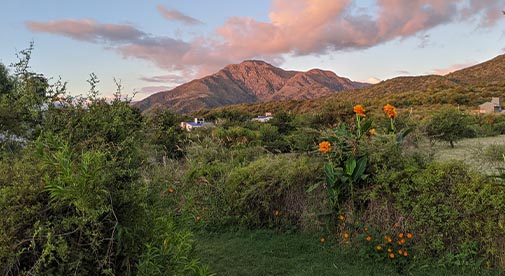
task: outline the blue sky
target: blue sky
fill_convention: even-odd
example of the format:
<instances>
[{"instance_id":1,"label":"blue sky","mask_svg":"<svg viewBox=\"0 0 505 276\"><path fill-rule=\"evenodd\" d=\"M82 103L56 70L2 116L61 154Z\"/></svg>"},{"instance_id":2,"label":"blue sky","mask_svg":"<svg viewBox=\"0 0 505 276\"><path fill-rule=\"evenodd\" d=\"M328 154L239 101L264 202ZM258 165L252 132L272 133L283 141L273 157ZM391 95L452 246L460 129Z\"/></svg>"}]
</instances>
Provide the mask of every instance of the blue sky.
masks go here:
<instances>
[{"instance_id":1,"label":"blue sky","mask_svg":"<svg viewBox=\"0 0 505 276\"><path fill-rule=\"evenodd\" d=\"M47 0L4 0L0 12L0 32L3 38L0 44L0 62L8 65L15 60L15 52L27 47L34 40L35 47L32 57L32 69L49 77L59 77L68 82L68 91L74 95L86 93L89 88L86 82L90 73L95 73L101 81L99 88L105 97L115 91L113 78L121 80L124 93L138 92L137 100L151 93L173 87L183 82L212 73L230 63L238 63L246 59L262 59L284 69L305 71L314 68L328 69L357 81L382 80L402 75L442 74L490 59L505 52L505 17L501 12L505 5L495 0L338 0L266 0L244 1L219 0L207 1L202 0L140 1L129 0L87 1Z\"/></svg>"}]
</instances>

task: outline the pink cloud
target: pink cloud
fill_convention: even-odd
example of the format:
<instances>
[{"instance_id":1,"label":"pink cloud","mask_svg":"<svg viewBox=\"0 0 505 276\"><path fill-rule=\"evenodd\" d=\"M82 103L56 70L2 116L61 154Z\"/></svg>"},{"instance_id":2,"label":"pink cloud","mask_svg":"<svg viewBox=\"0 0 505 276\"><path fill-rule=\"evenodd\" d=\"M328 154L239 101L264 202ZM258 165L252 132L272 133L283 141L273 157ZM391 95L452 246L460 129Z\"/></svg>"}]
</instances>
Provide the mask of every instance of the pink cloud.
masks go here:
<instances>
[{"instance_id":1,"label":"pink cloud","mask_svg":"<svg viewBox=\"0 0 505 276\"><path fill-rule=\"evenodd\" d=\"M44 22L29 21L25 24L31 31L58 34L74 39L96 43L106 43L108 48L116 51L126 58L134 58L147 60L168 71L175 71L186 79L197 77L214 72L226 64L238 62L247 59L265 59L274 64L281 63L284 55L296 55L323 54L334 51L369 48L393 40L417 36L421 38L421 46L426 45L429 39L427 31L438 26L455 22L476 21L480 27L490 27L501 18L500 0L378 0L370 10L358 8L352 0L333 1L321 0L272 0L268 22L259 21L253 18L241 17L232 17L224 24L217 28L214 35L199 37L186 41L169 37L151 35L129 25L103 24L89 19L75 20L69 19ZM158 11L169 20L176 20L190 24L196 19L158 5Z\"/></svg>"},{"instance_id":2,"label":"pink cloud","mask_svg":"<svg viewBox=\"0 0 505 276\"><path fill-rule=\"evenodd\" d=\"M77 40L92 42L132 42L140 39L147 34L129 25L105 24L89 19L64 19L45 22L28 21L25 23L28 29L34 32L42 32L62 35Z\"/></svg>"},{"instance_id":3,"label":"pink cloud","mask_svg":"<svg viewBox=\"0 0 505 276\"><path fill-rule=\"evenodd\" d=\"M147 94L151 94L163 91L166 91L171 89L174 87L166 86L145 86L147 87L142 87L138 93L136 94L142 94L146 95Z\"/></svg>"},{"instance_id":4,"label":"pink cloud","mask_svg":"<svg viewBox=\"0 0 505 276\"><path fill-rule=\"evenodd\" d=\"M155 76L149 77L145 77L139 78L142 80L147 82L162 83L173 83L178 84L183 83L188 80L182 76L174 74L169 74L165 75Z\"/></svg>"},{"instance_id":5,"label":"pink cloud","mask_svg":"<svg viewBox=\"0 0 505 276\"><path fill-rule=\"evenodd\" d=\"M471 62L467 63L459 64L454 64L446 68L436 69L435 69L430 72L431 74L440 75L446 75L455 71L469 67L474 65L478 62Z\"/></svg>"},{"instance_id":6,"label":"pink cloud","mask_svg":"<svg viewBox=\"0 0 505 276\"><path fill-rule=\"evenodd\" d=\"M191 25L195 25L202 24L204 23L199 20L184 14L176 10L170 10L165 7L162 5L158 5L157 8L158 12L166 19L170 21L179 21L186 24Z\"/></svg>"}]
</instances>

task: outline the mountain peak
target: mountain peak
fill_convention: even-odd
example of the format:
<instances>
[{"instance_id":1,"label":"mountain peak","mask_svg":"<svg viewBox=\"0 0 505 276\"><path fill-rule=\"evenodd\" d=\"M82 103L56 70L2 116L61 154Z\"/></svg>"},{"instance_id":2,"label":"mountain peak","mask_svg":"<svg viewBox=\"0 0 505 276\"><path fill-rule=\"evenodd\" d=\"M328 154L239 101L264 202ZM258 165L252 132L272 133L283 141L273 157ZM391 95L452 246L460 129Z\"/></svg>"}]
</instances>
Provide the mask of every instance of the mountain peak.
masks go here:
<instances>
[{"instance_id":1,"label":"mountain peak","mask_svg":"<svg viewBox=\"0 0 505 276\"><path fill-rule=\"evenodd\" d=\"M328 95L339 91L352 89L364 86L348 79L339 77L334 72L317 69L312 69L307 72L287 71L260 60L246 60L238 64L230 64L214 74L182 85L171 90L155 94L135 104L142 110L149 109L153 106L161 106L181 113L185 113L205 108L211 108L224 105L243 103L263 102L277 100L297 100L310 99Z\"/></svg>"}]
</instances>

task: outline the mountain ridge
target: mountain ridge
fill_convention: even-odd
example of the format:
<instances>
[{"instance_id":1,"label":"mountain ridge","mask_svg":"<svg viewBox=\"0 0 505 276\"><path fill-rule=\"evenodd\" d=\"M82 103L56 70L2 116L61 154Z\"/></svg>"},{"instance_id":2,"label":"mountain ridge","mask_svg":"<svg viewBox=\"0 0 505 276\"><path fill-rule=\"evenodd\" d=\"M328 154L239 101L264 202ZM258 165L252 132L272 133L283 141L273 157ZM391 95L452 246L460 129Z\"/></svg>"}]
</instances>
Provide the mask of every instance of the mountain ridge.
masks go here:
<instances>
[{"instance_id":1,"label":"mountain ridge","mask_svg":"<svg viewBox=\"0 0 505 276\"><path fill-rule=\"evenodd\" d=\"M319 69L312 69L306 72L293 71L281 69L261 60L246 60L241 63L228 65L214 74L180 85L171 90L159 92L132 104L144 112L159 108L168 109L180 113L187 113L199 110L233 104L288 100L299 100L312 99L333 94L342 91L365 87L370 84L353 81L347 78L341 77L331 71Z\"/></svg>"}]
</instances>

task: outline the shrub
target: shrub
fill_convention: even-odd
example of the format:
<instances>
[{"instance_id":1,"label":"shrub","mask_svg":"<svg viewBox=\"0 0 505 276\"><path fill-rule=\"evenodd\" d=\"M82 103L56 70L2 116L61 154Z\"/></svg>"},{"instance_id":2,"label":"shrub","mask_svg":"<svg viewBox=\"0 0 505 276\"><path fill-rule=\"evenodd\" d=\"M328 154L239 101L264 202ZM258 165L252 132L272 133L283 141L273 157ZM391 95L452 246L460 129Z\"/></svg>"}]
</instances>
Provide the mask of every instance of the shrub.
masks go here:
<instances>
[{"instance_id":1,"label":"shrub","mask_svg":"<svg viewBox=\"0 0 505 276\"><path fill-rule=\"evenodd\" d=\"M280 155L278 156L266 156L254 161L245 167L233 169L230 174L225 184L225 191L231 214L239 219L240 223L251 227L270 226L279 226L283 224L300 225L302 218L311 212L321 212L321 202L313 202L305 191L311 183L319 181L322 173L319 162L311 158L294 155Z\"/></svg>"}]
</instances>

